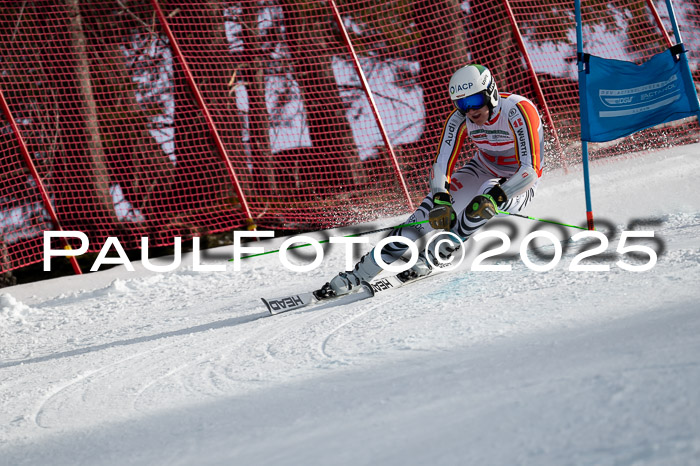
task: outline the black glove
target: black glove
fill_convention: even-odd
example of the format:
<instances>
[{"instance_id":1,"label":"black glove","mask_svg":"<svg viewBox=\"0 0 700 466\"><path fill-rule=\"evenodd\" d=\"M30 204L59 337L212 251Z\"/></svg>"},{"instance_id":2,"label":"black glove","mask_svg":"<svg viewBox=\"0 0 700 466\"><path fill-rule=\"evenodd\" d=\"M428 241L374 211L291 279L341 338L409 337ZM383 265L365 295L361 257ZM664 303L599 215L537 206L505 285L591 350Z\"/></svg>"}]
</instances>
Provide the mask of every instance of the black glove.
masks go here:
<instances>
[{"instance_id":1,"label":"black glove","mask_svg":"<svg viewBox=\"0 0 700 466\"><path fill-rule=\"evenodd\" d=\"M502 207L506 203L508 199L505 193L501 188L500 184L497 184L491 188L487 193L489 195L493 198L496 203L497 207Z\"/></svg>"},{"instance_id":2,"label":"black glove","mask_svg":"<svg viewBox=\"0 0 700 466\"><path fill-rule=\"evenodd\" d=\"M484 194L478 195L474 198L468 206L466 216L471 219L491 219L496 213L499 207L503 206L508 200L506 195L500 186L501 185L496 185Z\"/></svg>"},{"instance_id":3,"label":"black glove","mask_svg":"<svg viewBox=\"0 0 700 466\"><path fill-rule=\"evenodd\" d=\"M429 214L429 222L432 228L439 229L449 230L456 224L456 216L451 203L451 198L449 194L441 192L435 194L433 198L434 207L432 209Z\"/></svg>"}]
</instances>

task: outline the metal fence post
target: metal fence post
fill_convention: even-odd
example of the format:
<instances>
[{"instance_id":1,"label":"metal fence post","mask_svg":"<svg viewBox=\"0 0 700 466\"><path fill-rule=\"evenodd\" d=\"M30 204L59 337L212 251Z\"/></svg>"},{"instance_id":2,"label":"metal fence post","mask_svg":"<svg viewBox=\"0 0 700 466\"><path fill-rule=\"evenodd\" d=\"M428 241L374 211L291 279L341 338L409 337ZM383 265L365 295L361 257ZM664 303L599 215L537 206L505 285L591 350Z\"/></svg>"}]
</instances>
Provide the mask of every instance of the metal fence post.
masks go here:
<instances>
[{"instance_id":1,"label":"metal fence post","mask_svg":"<svg viewBox=\"0 0 700 466\"><path fill-rule=\"evenodd\" d=\"M218 152L225 165L230 178L240 202L243 211L249 223L248 228L255 230L255 225L246 199L232 163L206 103L198 87L187 62L170 27L164 14L159 5L157 0L150 0L153 6L162 28L169 40L173 53L177 58L183 68L188 84L204 116L208 126L210 134L214 141Z\"/></svg>"},{"instance_id":2,"label":"metal fence post","mask_svg":"<svg viewBox=\"0 0 700 466\"><path fill-rule=\"evenodd\" d=\"M0 90L0 104L6 117L9 122L17 140L24 160L34 180L41 195L44 206L50 217L54 225L58 230L63 231L62 227L43 182L38 173L38 172L29 152L28 148L9 106L1 89ZM70 262L75 274L83 274L75 256L68 256ZM63 240L65 249L72 249L66 238L64 236Z\"/></svg>"},{"instance_id":3,"label":"metal fence post","mask_svg":"<svg viewBox=\"0 0 700 466\"><path fill-rule=\"evenodd\" d=\"M328 0L332 9L336 23L340 30L346 45L353 59L354 67L360 79L363 89L366 94L371 108L386 146L389 151L392 163L395 170L408 205L411 211L415 209L397 158L392 145L390 141L376 104L374 97L368 82L360 65L358 57L350 40L349 36L341 18L340 13L334 0Z\"/></svg>"},{"instance_id":4,"label":"metal fence post","mask_svg":"<svg viewBox=\"0 0 700 466\"><path fill-rule=\"evenodd\" d=\"M511 6L509 0L503 0L504 5L516 39L517 44L526 61L527 67L532 79L536 93L540 101L547 122L550 126L555 139L555 143L560 156L563 156L561 146L553 120L533 65L528 52L526 48L514 14Z\"/></svg>"}]
</instances>

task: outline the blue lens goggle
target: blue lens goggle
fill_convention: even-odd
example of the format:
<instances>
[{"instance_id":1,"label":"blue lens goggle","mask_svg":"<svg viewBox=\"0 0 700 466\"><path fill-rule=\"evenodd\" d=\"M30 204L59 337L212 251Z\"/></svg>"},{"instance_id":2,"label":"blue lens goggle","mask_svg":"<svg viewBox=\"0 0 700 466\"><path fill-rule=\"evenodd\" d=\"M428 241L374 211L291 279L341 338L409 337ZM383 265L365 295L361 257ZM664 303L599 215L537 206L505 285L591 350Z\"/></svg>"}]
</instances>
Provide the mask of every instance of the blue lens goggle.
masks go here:
<instances>
[{"instance_id":1,"label":"blue lens goggle","mask_svg":"<svg viewBox=\"0 0 700 466\"><path fill-rule=\"evenodd\" d=\"M478 93L473 95L462 98L455 101L455 104L458 109L466 113L469 110L474 109L478 109L482 107L486 104L486 99L483 93Z\"/></svg>"}]
</instances>

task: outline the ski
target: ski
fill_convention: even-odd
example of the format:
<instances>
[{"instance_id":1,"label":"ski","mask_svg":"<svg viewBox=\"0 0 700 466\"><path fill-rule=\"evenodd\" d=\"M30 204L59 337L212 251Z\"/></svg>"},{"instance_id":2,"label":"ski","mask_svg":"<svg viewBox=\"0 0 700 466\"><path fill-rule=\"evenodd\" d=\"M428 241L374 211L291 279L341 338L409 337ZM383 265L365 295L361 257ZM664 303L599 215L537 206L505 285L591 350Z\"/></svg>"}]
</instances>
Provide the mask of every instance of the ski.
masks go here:
<instances>
[{"instance_id":1,"label":"ski","mask_svg":"<svg viewBox=\"0 0 700 466\"><path fill-rule=\"evenodd\" d=\"M271 299L261 298L271 315L275 315L311 306L318 307L337 306L347 304L372 297L379 293L398 288L410 283L416 282L433 276L439 273L439 270L428 275L404 281L399 278L397 274L375 279L368 283L363 281L360 287L348 294L340 296L327 298L320 298L316 296L315 292L305 292Z\"/></svg>"},{"instance_id":2,"label":"ski","mask_svg":"<svg viewBox=\"0 0 700 466\"><path fill-rule=\"evenodd\" d=\"M382 292L398 288L408 284L412 284L419 281L430 278L442 272L438 269L431 274L403 281L396 275L388 276L372 280L369 284L372 288L375 295Z\"/></svg>"},{"instance_id":3,"label":"ski","mask_svg":"<svg viewBox=\"0 0 700 466\"><path fill-rule=\"evenodd\" d=\"M275 315L311 306L317 307L334 306L347 304L374 296L374 290L372 285L366 282L362 282L361 286L354 291L345 295L327 298L320 298L316 296L314 292L306 292L270 299L261 298L271 315Z\"/></svg>"}]
</instances>

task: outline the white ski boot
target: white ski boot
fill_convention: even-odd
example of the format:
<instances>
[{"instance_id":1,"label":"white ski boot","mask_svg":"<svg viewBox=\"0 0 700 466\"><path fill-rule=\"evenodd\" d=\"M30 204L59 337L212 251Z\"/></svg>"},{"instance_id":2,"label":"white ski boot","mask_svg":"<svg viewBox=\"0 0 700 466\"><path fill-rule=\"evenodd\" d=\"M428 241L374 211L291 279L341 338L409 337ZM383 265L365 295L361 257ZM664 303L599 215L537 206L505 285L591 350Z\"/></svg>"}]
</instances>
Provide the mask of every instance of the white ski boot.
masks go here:
<instances>
[{"instance_id":1,"label":"white ski boot","mask_svg":"<svg viewBox=\"0 0 700 466\"><path fill-rule=\"evenodd\" d=\"M424 253L420 253L418 257L418 261L409 269L404 271L397 274L397 278L403 282L404 282L428 275L432 272L432 267L426 257Z\"/></svg>"},{"instance_id":2,"label":"white ski boot","mask_svg":"<svg viewBox=\"0 0 700 466\"><path fill-rule=\"evenodd\" d=\"M433 241L428 251L428 256L426 256L425 251L421 252L418 257L418 261L412 267L412 268L398 274L397 277L404 282L428 275L431 273L434 267L441 267L441 263L448 261L454 252L459 249L461 245L453 242L437 241ZM436 251L434 246L439 243ZM435 257L439 257L439 260Z\"/></svg>"},{"instance_id":3,"label":"white ski boot","mask_svg":"<svg viewBox=\"0 0 700 466\"><path fill-rule=\"evenodd\" d=\"M380 273L382 269L373 258L372 251L362 257L351 272L341 272L328 283L325 284L321 289L317 291L317 295L320 299L344 295L348 293L354 288L360 286L362 281L370 281Z\"/></svg>"}]
</instances>

